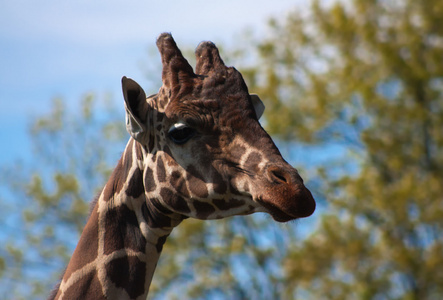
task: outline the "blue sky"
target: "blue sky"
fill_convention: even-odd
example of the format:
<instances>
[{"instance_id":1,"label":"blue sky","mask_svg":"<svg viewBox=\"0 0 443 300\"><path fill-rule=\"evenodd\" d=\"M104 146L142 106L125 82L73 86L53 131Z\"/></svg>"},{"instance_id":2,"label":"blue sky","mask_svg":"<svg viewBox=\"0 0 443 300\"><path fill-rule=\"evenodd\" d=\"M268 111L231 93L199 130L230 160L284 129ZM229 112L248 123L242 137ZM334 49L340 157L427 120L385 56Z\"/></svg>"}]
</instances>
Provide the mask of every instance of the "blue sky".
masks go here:
<instances>
[{"instance_id":1,"label":"blue sky","mask_svg":"<svg viewBox=\"0 0 443 300\"><path fill-rule=\"evenodd\" d=\"M121 76L133 77L145 88L150 85L146 75L146 66L160 64L159 57L153 62L148 61L148 50L154 48L156 37L163 32L171 32L181 48L196 47L202 40L210 40L224 47L242 42L241 35L247 28L259 36L266 30L266 22L271 16L280 19L297 6L302 9L309 1L297 0L283 0L275 1L253 0L197 1L189 0L183 1L87 0L64 1L56 0L3 0L0 7L0 133L1 144L0 166L16 161L28 161L33 159L28 129L33 119L50 111L53 97L62 97L74 107L86 93L93 92L99 95L110 93L121 108L122 124L124 120L123 101L121 95ZM147 94L155 93L159 87L145 90ZM161 73L153 75L160 78ZM302 155L294 152L294 156Z\"/></svg>"},{"instance_id":2,"label":"blue sky","mask_svg":"<svg viewBox=\"0 0 443 300\"><path fill-rule=\"evenodd\" d=\"M250 0L242 1L149 1L84 0L70 1L43 0L39 1L23 0L3 1L0 12L0 113L0 138L7 147L2 147L1 164L15 160L30 157L27 129L32 119L50 110L52 98L61 97L75 105L86 92L110 93L116 101L120 101L120 80L123 75L136 79L142 86L146 86L147 80L142 64L149 64L147 53L155 44L156 37L163 31L171 32L179 45L183 47L195 47L201 40L211 40L220 45L226 45L235 42L242 42L239 38L244 30L249 29L259 34L266 29L266 23L269 17L283 18L289 10L304 2L291 0L265 1ZM148 89L147 93L156 92Z\"/></svg>"}]
</instances>

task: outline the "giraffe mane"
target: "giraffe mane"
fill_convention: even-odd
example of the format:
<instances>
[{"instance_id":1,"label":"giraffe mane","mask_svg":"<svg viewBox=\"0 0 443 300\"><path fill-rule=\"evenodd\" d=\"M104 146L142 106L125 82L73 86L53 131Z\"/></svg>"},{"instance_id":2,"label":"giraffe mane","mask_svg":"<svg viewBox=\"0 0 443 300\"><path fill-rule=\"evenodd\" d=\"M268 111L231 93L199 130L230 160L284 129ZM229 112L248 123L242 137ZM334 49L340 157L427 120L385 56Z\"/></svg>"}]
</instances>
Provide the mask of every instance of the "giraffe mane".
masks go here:
<instances>
[{"instance_id":1,"label":"giraffe mane","mask_svg":"<svg viewBox=\"0 0 443 300\"><path fill-rule=\"evenodd\" d=\"M286 222L312 214L315 208L315 201L297 171L284 160L275 144L257 120L263 111L260 100L251 96L241 75L236 69L225 65L216 46L211 42L201 42L196 49L196 65L195 72L184 57L169 33L162 33L157 40L162 62L162 86L157 94L147 98L141 86L130 78L122 77L122 84L127 130L131 137L120 159L99 196L92 203L93 208L62 279L50 298L65 299L137 299L146 298L163 245L173 228L189 217L206 220L267 211L277 222Z\"/></svg>"}]
</instances>

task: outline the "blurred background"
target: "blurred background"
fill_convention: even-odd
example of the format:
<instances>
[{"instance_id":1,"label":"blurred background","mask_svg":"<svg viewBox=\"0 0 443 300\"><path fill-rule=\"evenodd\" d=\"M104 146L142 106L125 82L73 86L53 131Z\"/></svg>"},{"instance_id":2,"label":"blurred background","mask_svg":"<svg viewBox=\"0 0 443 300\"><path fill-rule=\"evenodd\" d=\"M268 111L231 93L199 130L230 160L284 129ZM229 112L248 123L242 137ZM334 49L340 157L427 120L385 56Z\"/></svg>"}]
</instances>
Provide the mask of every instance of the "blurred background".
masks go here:
<instances>
[{"instance_id":1,"label":"blurred background","mask_svg":"<svg viewBox=\"0 0 443 300\"><path fill-rule=\"evenodd\" d=\"M3 2L0 14L0 154L0 299L45 299L69 260L87 218L89 203L104 184L120 156L129 137L124 128L124 113L120 82L122 76L129 76L139 82L148 94L155 93L161 85L161 62L155 46L156 37L162 32L170 32L192 65L194 49L201 40L212 40L220 48L225 62L241 71L252 93L258 93L267 106L262 123L273 137L285 158L298 169L317 200L317 210L312 217L282 225L263 214L212 221L185 220L168 239L154 277L149 299L443 299L443 19L443 1L437 0L260 1L135 1L79 1L73 2L20 0Z\"/></svg>"}]
</instances>

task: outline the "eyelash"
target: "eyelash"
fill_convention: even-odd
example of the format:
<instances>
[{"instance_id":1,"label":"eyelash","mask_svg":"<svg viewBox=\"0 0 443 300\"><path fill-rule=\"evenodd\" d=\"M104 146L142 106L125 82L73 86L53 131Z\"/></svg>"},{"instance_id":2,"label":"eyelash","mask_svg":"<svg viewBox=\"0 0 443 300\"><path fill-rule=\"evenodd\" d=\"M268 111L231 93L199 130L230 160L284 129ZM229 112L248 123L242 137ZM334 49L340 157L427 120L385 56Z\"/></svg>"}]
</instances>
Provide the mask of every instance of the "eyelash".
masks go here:
<instances>
[{"instance_id":1,"label":"eyelash","mask_svg":"<svg viewBox=\"0 0 443 300\"><path fill-rule=\"evenodd\" d=\"M172 126L168 132L168 135L171 140L175 143L180 145L185 143L193 137L196 133L196 131L192 128L183 123L177 123Z\"/></svg>"}]
</instances>

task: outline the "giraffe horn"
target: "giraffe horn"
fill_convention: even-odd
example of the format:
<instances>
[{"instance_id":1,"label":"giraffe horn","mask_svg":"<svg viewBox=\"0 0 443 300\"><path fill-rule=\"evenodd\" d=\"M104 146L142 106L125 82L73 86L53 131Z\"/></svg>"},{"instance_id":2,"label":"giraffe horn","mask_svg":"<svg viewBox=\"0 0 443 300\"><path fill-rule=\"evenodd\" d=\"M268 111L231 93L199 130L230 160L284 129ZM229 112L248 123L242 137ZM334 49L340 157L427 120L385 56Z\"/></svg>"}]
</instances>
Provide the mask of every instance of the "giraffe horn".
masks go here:
<instances>
[{"instance_id":1,"label":"giraffe horn","mask_svg":"<svg viewBox=\"0 0 443 300\"><path fill-rule=\"evenodd\" d=\"M194 78L195 75L191 66L188 62L183 56L180 50L177 46L171 34L169 33L162 33L157 39L156 43L160 53L163 67L162 80L165 85L170 87L174 86L178 86L182 81L188 78Z\"/></svg>"},{"instance_id":2,"label":"giraffe horn","mask_svg":"<svg viewBox=\"0 0 443 300\"><path fill-rule=\"evenodd\" d=\"M224 63L220 56L219 51L215 44L209 41L201 42L196 49L195 53L197 62L196 67L196 73L198 74L205 75L213 69L226 68Z\"/></svg>"}]
</instances>

